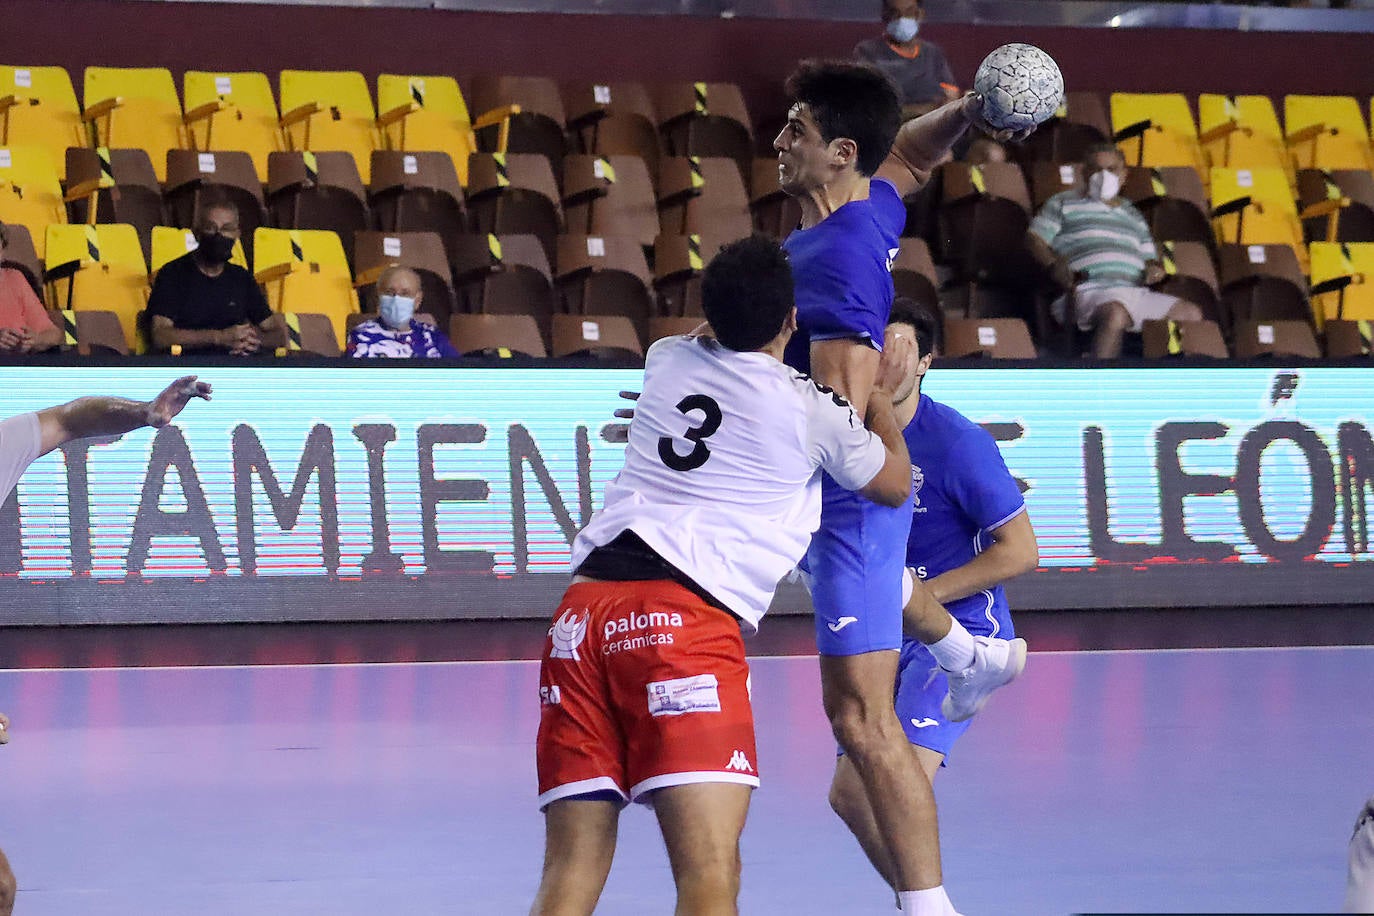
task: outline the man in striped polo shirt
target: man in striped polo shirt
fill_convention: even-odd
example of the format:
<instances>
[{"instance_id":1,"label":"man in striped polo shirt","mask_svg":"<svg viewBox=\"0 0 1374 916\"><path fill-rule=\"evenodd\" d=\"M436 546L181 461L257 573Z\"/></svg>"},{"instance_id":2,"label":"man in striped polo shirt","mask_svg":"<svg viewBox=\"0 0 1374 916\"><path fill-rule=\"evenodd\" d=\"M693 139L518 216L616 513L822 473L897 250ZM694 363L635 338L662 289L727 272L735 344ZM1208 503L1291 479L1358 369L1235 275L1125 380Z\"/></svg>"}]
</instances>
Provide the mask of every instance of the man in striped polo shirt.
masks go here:
<instances>
[{"instance_id":1,"label":"man in striped polo shirt","mask_svg":"<svg viewBox=\"0 0 1374 916\"><path fill-rule=\"evenodd\" d=\"M1082 331L1093 331L1093 354L1101 359L1119 357L1125 332L1139 333L1145 320L1165 318L1182 321L1200 320L1203 316L1198 305L1148 288L1166 277L1147 223L1131 203L1118 195L1127 170L1122 153L1113 144L1103 143L1092 146L1084 157L1082 186L1050 197L1032 223L1028 233L1030 250L1037 260L1051 270L1055 280L1066 289L1073 288L1074 318ZM1067 322L1068 294L1054 304L1056 317Z\"/></svg>"}]
</instances>

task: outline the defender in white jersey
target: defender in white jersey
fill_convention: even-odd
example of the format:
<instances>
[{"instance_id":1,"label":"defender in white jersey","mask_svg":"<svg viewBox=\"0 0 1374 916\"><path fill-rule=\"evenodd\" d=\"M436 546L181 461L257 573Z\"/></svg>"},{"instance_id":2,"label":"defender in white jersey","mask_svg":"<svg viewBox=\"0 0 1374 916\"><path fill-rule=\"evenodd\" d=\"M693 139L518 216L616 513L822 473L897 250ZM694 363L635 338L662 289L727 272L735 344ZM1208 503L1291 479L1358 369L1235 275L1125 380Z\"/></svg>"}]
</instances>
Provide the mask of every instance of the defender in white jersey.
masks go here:
<instances>
[{"instance_id":1,"label":"defender in white jersey","mask_svg":"<svg viewBox=\"0 0 1374 916\"><path fill-rule=\"evenodd\" d=\"M6 500L24 472L36 459L70 441L82 438L116 436L144 426L161 427L170 422L193 397L210 400L211 386L190 375L172 383L152 401L140 402L114 397L84 397L68 403L0 420L0 504ZM9 916L13 908L16 885L6 857L0 850L0 916ZM0 745L7 744L9 720L0 713Z\"/></svg>"},{"instance_id":2,"label":"defender in white jersey","mask_svg":"<svg viewBox=\"0 0 1374 916\"><path fill-rule=\"evenodd\" d=\"M612 861L619 812L628 801L651 801L661 825L678 891L678 913L734 913L740 870L738 845L758 771L742 634L755 631L779 580L799 561L820 518L820 471L884 504L900 505L910 493L908 457L891 410L891 396L914 357L910 345L884 353L868 430L847 402L779 361L795 323L790 267L777 242L756 236L728 245L710 262L703 279L703 305L714 336L667 337L650 348L622 471L607 488L603 507L574 541L571 561L576 574L554 617L539 674L542 712L537 744L540 805L545 809L547 838L543 877L533 914L591 914L598 900Z\"/></svg>"}]
</instances>

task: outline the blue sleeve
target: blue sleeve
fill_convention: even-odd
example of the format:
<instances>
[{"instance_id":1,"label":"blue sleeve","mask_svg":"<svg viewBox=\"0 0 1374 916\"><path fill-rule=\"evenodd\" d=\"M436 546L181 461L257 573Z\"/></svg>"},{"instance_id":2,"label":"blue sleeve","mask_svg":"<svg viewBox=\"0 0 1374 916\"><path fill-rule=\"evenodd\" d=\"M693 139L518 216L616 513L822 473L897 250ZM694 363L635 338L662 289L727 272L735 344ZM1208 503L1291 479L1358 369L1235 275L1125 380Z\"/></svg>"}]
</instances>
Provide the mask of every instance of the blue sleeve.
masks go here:
<instances>
[{"instance_id":1,"label":"blue sleeve","mask_svg":"<svg viewBox=\"0 0 1374 916\"><path fill-rule=\"evenodd\" d=\"M880 225L894 241L900 237L906 225L907 215L906 205L891 182L882 178L875 178L870 181L870 199L873 205L876 217Z\"/></svg>"},{"instance_id":2,"label":"blue sleeve","mask_svg":"<svg viewBox=\"0 0 1374 916\"><path fill-rule=\"evenodd\" d=\"M867 338L880 350L892 298L890 277L870 259L835 256L818 263L807 273L806 282L798 282L796 294L801 318L811 341L855 337Z\"/></svg>"},{"instance_id":3,"label":"blue sleeve","mask_svg":"<svg viewBox=\"0 0 1374 916\"><path fill-rule=\"evenodd\" d=\"M1003 458L995 440L984 430L978 428L966 432L950 450L946 465L949 478L945 489L951 499L968 518L982 530L998 527L1024 509L1024 499Z\"/></svg>"}]
</instances>

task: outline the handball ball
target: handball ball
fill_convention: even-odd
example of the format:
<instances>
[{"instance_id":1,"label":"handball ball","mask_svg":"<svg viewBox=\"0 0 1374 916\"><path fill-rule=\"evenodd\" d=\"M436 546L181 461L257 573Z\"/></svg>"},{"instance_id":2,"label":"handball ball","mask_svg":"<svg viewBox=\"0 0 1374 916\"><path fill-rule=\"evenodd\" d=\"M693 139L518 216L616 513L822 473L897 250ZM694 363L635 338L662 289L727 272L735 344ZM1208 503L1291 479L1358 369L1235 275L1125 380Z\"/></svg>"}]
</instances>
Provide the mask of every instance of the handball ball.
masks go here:
<instances>
[{"instance_id":1,"label":"handball ball","mask_svg":"<svg viewBox=\"0 0 1374 916\"><path fill-rule=\"evenodd\" d=\"M1036 126L1052 117L1063 104L1064 90L1062 75L1055 61L1044 51L1034 46L1022 43L1011 43L996 48L983 61L976 72L973 88L983 98L982 111L984 121L994 129L1020 131Z\"/></svg>"}]
</instances>

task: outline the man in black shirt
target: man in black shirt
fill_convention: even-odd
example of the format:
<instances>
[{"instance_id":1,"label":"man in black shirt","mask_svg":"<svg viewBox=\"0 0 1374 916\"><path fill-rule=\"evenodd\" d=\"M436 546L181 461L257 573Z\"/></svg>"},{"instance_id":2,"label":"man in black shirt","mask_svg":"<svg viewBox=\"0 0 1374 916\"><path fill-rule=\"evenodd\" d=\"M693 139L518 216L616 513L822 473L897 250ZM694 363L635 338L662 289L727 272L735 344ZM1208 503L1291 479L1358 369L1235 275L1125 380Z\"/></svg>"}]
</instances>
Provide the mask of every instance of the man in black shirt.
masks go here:
<instances>
[{"instance_id":1,"label":"man in black shirt","mask_svg":"<svg viewBox=\"0 0 1374 916\"><path fill-rule=\"evenodd\" d=\"M187 353L226 352L231 355L253 355L281 338L280 317L271 311L266 299L250 271L229 262L240 231L237 208L229 199L217 197L204 199L196 215L193 228L198 245L197 249L163 266L154 282L148 305L153 349L165 352L178 344Z\"/></svg>"}]
</instances>

